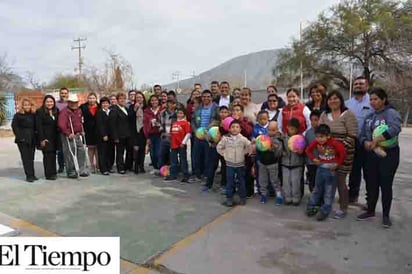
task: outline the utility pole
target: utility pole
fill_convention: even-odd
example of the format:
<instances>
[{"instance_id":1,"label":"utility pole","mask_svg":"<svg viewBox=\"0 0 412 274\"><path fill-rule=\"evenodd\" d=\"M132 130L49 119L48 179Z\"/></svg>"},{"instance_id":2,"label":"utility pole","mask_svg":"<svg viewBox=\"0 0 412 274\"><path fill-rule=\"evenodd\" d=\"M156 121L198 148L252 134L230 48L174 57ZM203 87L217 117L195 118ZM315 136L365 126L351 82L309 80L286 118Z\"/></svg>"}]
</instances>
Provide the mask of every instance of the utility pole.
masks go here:
<instances>
[{"instance_id":1,"label":"utility pole","mask_svg":"<svg viewBox=\"0 0 412 274\"><path fill-rule=\"evenodd\" d=\"M181 89L180 88L180 79L181 73L180 71L176 71L172 73L172 79L177 81L177 90Z\"/></svg>"},{"instance_id":2,"label":"utility pole","mask_svg":"<svg viewBox=\"0 0 412 274\"><path fill-rule=\"evenodd\" d=\"M80 37L72 41L79 44L76 46L72 46L71 49L74 50L78 50L78 64L79 80L82 76L82 67L83 63L82 58L82 49L84 49L87 47L84 45L82 45L82 42L86 41L88 39L84 38L80 38Z\"/></svg>"}]
</instances>

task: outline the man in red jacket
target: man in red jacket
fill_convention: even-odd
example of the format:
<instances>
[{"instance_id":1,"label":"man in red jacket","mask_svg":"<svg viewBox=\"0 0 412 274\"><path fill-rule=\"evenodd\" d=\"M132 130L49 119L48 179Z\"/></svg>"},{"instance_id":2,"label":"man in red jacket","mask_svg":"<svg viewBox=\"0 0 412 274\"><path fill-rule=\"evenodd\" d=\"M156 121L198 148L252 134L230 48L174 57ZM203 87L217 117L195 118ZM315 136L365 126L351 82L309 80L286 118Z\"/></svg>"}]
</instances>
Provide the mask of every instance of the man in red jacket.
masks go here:
<instances>
[{"instance_id":1,"label":"man in red jacket","mask_svg":"<svg viewBox=\"0 0 412 274\"><path fill-rule=\"evenodd\" d=\"M337 184L337 176L335 172L336 168L343 163L346 156L346 152L344 145L330 136L330 129L328 125L322 124L315 129L315 134L316 138L306 149L306 154L318 167L316 174L315 187L313 191L309 202L307 206L307 215L310 216L317 214L317 220L322 221L326 219L331 211L334 200ZM323 203L320 208L318 213L318 207L322 199L323 197ZM318 157L315 157L314 152L315 148L317 151Z\"/></svg>"},{"instance_id":2,"label":"man in red jacket","mask_svg":"<svg viewBox=\"0 0 412 274\"><path fill-rule=\"evenodd\" d=\"M83 140L84 136L83 125L83 118L82 113L78 106L78 98L76 94L70 94L68 100L68 106L61 111L59 115L58 122L59 129L62 134L62 144L65 161L66 170L68 178L78 178L78 176L85 177L89 176L86 164L86 155Z\"/></svg>"}]
</instances>

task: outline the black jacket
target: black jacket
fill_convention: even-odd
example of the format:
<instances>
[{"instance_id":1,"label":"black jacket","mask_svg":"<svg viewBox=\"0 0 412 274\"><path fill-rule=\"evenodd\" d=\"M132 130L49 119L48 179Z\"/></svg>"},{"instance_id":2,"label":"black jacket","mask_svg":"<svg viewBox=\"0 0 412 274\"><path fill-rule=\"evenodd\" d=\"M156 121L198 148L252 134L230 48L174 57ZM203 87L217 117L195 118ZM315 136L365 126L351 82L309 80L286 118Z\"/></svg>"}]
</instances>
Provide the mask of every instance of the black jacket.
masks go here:
<instances>
[{"instance_id":1,"label":"black jacket","mask_svg":"<svg viewBox=\"0 0 412 274\"><path fill-rule=\"evenodd\" d=\"M110 128L113 140L117 140L131 137L131 133L129 117L127 113L126 115L117 105L112 108L109 116L110 118Z\"/></svg>"},{"instance_id":2,"label":"black jacket","mask_svg":"<svg viewBox=\"0 0 412 274\"><path fill-rule=\"evenodd\" d=\"M60 146L60 140L58 132L58 108L55 112L54 117L45 112L47 111L43 107L36 110L36 130L37 134L38 142L40 142L47 139L46 146L42 149L45 151L56 151Z\"/></svg>"},{"instance_id":3,"label":"black jacket","mask_svg":"<svg viewBox=\"0 0 412 274\"><path fill-rule=\"evenodd\" d=\"M97 134L98 142L103 142L103 137L108 135L109 139L111 135L110 130L110 114L112 111L111 109L108 116L103 109L99 109L96 114L96 130Z\"/></svg>"},{"instance_id":4,"label":"black jacket","mask_svg":"<svg viewBox=\"0 0 412 274\"><path fill-rule=\"evenodd\" d=\"M12 123L12 129L15 136L15 143L23 143L35 146L35 115L32 113L26 114L20 113L16 113L13 118Z\"/></svg>"},{"instance_id":5,"label":"black jacket","mask_svg":"<svg viewBox=\"0 0 412 274\"><path fill-rule=\"evenodd\" d=\"M97 143L96 123L96 117L92 115L90 111L89 110L89 103L85 103L80 106L80 108L82 112L84 121L83 120L83 125L85 134L86 144L89 145L96 145Z\"/></svg>"},{"instance_id":6,"label":"black jacket","mask_svg":"<svg viewBox=\"0 0 412 274\"><path fill-rule=\"evenodd\" d=\"M220 95L216 97L213 101L215 103L219 106L219 102L221 97ZM230 104L234 101L234 97L231 95L229 95L229 104Z\"/></svg>"}]
</instances>

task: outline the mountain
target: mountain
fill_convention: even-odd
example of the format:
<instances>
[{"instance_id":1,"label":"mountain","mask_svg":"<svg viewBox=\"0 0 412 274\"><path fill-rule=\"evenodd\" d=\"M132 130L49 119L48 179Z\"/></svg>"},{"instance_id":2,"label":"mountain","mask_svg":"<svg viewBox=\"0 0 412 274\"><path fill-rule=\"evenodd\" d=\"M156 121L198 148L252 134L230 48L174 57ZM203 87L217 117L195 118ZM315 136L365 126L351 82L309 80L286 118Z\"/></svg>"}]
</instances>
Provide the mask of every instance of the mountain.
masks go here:
<instances>
[{"instance_id":1,"label":"mountain","mask_svg":"<svg viewBox=\"0 0 412 274\"><path fill-rule=\"evenodd\" d=\"M233 58L193 78L185 79L180 81L180 88L185 91L190 91L193 87L193 83L201 83L203 87L209 87L211 81L216 80L220 82L223 81L228 81L232 87L243 87L245 79L245 71L246 73L247 86L254 90L265 89L268 84L273 80L272 71L277 62L279 54L282 50L280 49L275 49L273 50L265 50L244 55ZM174 82L163 86L169 89L176 89L177 84Z\"/></svg>"}]
</instances>

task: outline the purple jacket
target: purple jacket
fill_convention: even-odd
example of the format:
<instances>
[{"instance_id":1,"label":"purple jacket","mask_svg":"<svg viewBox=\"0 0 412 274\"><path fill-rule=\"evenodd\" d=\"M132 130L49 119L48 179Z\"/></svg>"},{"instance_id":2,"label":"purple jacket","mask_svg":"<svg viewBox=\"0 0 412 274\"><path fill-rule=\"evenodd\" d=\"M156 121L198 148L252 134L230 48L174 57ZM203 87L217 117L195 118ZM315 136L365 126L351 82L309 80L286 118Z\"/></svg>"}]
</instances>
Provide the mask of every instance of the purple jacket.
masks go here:
<instances>
[{"instance_id":1,"label":"purple jacket","mask_svg":"<svg viewBox=\"0 0 412 274\"><path fill-rule=\"evenodd\" d=\"M58 126L60 130L64 135L68 136L72 133L76 134L79 133L83 133L83 124L82 126L83 119L82 112L80 108L73 110L67 107L60 111L58 119ZM71 119L72 125L71 127L70 121ZM75 132L72 132L72 126L73 127L73 131Z\"/></svg>"}]
</instances>

